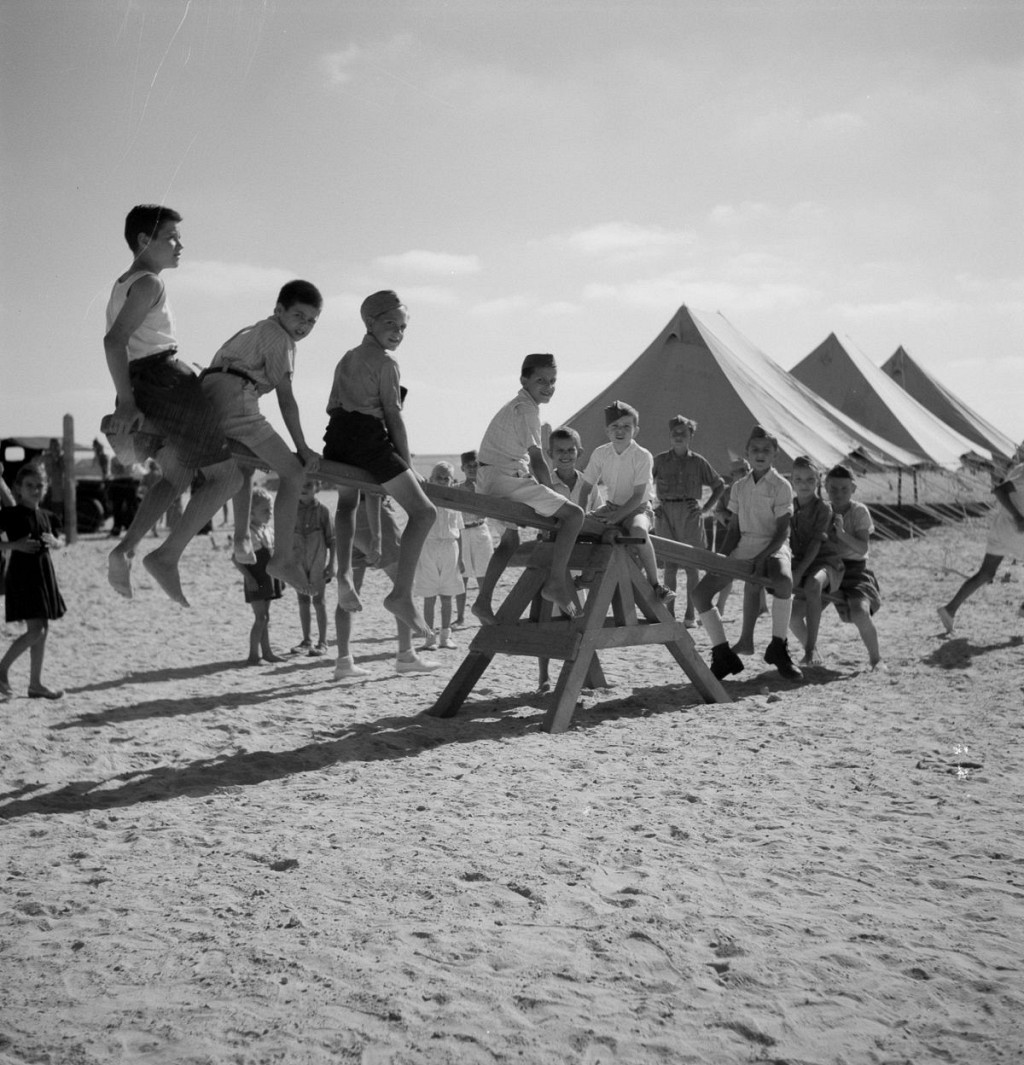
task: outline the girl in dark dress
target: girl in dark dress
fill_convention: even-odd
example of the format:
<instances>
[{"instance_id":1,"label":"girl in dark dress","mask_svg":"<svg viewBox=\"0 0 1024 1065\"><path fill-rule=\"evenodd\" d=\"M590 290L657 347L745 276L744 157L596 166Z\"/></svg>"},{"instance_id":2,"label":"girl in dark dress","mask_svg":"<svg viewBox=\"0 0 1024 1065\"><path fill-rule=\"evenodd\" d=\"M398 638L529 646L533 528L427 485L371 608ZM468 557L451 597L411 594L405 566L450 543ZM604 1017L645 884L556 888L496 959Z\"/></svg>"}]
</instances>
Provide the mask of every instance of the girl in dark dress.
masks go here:
<instances>
[{"instance_id":1,"label":"girl in dark dress","mask_svg":"<svg viewBox=\"0 0 1024 1065\"><path fill-rule=\"evenodd\" d=\"M42 682L42 670L49 621L63 616L67 609L58 587L50 553L62 546L59 538L53 534L48 513L38 508L46 490L46 477L37 467L26 464L17 473L14 484L18 505L0 510L0 529L7 538L0 542L0 549L10 556L6 578L6 621L25 620L27 631L14 641L0 660L0 697L10 696L12 692L8 677L10 666L27 650L30 658L29 698L59 699L64 692L49 689Z\"/></svg>"}]
</instances>

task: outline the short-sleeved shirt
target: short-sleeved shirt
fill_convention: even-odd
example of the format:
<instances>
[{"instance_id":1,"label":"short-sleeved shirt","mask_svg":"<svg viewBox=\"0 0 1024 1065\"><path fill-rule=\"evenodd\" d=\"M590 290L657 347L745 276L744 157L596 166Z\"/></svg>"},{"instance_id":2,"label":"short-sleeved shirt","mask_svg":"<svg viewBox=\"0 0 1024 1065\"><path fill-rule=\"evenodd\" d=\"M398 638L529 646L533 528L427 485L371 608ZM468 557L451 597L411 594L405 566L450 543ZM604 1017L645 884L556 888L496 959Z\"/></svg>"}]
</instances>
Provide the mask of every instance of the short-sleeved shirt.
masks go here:
<instances>
[{"instance_id":1,"label":"short-sleeved shirt","mask_svg":"<svg viewBox=\"0 0 1024 1065\"><path fill-rule=\"evenodd\" d=\"M794 511L790 534L790 544L794 561L798 563L814 543L819 543L819 549L814 561L813 566L835 564L840 558L835 543L829 540L828 535L832 520L831 504L815 495L808 504L801 506L799 499L794 499Z\"/></svg>"},{"instance_id":2,"label":"short-sleeved shirt","mask_svg":"<svg viewBox=\"0 0 1024 1065\"><path fill-rule=\"evenodd\" d=\"M496 468L500 472L517 476L532 476L528 455L530 447L542 447L541 428L538 403L524 389L520 389L516 396L502 407L493 417L486 430L478 451L478 460L482 465Z\"/></svg>"},{"instance_id":3,"label":"short-sleeved shirt","mask_svg":"<svg viewBox=\"0 0 1024 1065\"><path fill-rule=\"evenodd\" d=\"M576 481L571 489L556 473L552 473L552 488L556 491L563 495L573 503L580 504L581 491L587 482L581 472L577 471Z\"/></svg>"},{"instance_id":4,"label":"short-sleeved shirt","mask_svg":"<svg viewBox=\"0 0 1024 1065\"><path fill-rule=\"evenodd\" d=\"M147 313L145 318L128 339L127 350L129 363L156 353L177 349L177 341L173 314L167 297L163 279L147 270L137 270L120 281L115 282L106 309L106 325L109 332L126 301L132 285L140 278L146 275L153 276L158 282L160 289L158 299Z\"/></svg>"},{"instance_id":5,"label":"short-sleeved shirt","mask_svg":"<svg viewBox=\"0 0 1024 1065\"><path fill-rule=\"evenodd\" d=\"M793 514L794 493L790 483L772 467L756 482L752 472L732 483L730 494L729 510L738 516L741 539L735 553L738 557L752 557L764 549L775 536L778 518Z\"/></svg>"},{"instance_id":6,"label":"short-sleeved shirt","mask_svg":"<svg viewBox=\"0 0 1024 1065\"><path fill-rule=\"evenodd\" d=\"M592 453L583 474L585 480L592 485L600 485L605 488L608 503L617 507L627 502L637 486L644 486L644 494L641 502L648 502L653 496L652 470L654 465L652 453L631 440L626 449L618 454L611 442L599 446Z\"/></svg>"},{"instance_id":7,"label":"short-sleeved shirt","mask_svg":"<svg viewBox=\"0 0 1024 1065\"><path fill-rule=\"evenodd\" d=\"M658 499L662 501L701 499L704 485L714 490L725 482L702 455L689 451L683 455L678 455L673 449L657 454L653 461L653 478Z\"/></svg>"},{"instance_id":8,"label":"short-sleeved shirt","mask_svg":"<svg viewBox=\"0 0 1024 1065\"><path fill-rule=\"evenodd\" d=\"M426 539L433 541L446 541L453 542L459 539L461 530L465 527L462 512L444 507L436 507L437 513L433 524Z\"/></svg>"},{"instance_id":9,"label":"short-sleeved shirt","mask_svg":"<svg viewBox=\"0 0 1024 1065\"><path fill-rule=\"evenodd\" d=\"M401 409L400 374L397 360L368 335L359 346L348 351L339 361L336 367L326 413L331 414L338 410L360 413L383 420L385 409Z\"/></svg>"},{"instance_id":10,"label":"short-sleeved shirt","mask_svg":"<svg viewBox=\"0 0 1024 1065\"><path fill-rule=\"evenodd\" d=\"M867 539L875 532L869 509L865 504L852 500L847 511L842 515L845 530L865 541L865 548L859 551L840 540L833 527L829 532L829 541L834 543L841 559L846 560L866 560L868 555Z\"/></svg>"},{"instance_id":11,"label":"short-sleeved shirt","mask_svg":"<svg viewBox=\"0 0 1024 1065\"><path fill-rule=\"evenodd\" d=\"M259 395L264 395L276 389L280 383L294 375L295 342L275 318L270 317L238 332L222 345L211 362L211 368L230 368L244 373L254 385Z\"/></svg>"}]
</instances>

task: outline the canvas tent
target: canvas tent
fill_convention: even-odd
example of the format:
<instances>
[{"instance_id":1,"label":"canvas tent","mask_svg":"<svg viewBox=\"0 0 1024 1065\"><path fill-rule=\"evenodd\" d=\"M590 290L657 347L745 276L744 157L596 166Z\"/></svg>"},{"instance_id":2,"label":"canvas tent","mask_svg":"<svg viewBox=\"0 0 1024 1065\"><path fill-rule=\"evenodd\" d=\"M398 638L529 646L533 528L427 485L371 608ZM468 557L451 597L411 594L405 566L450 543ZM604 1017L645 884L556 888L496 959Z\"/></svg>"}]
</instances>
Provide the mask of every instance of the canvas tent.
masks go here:
<instances>
[{"instance_id":1,"label":"canvas tent","mask_svg":"<svg viewBox=\"0 0 1024 1065\"><path fill-rule=\"evenodd\" d=\"M927 372L900 346L881 367L900 387L947 425L969 439L977 446L1005 460L1009 460L1017 450L1015 443L960 400Z\"/></svg>"},{"instance_id":2,"label":"canvas tent","mask_svg":"<svg viewBox=\"0 0 1024 1065\"><path fill-rule=\"evenodd\" d=\"M816 392L858 422L898 445L919 452L934 466L950 469L958 469L963 458L969 456L991 459L991 454L940 420L898 385L885 372L852 346L846 346L832 333L790 371L793 377Z\"/></svg>"},{"instance_id":3,"label":"canvas tent","mask_svg":"<svg viewBox=\"0 0 1024 1065\"><path fill-rule=\"evenodd\" d=\"M693 448L705 456L716 469L725 473L732 458L742 455L750 428L759 423L779 438L785 467L796 455L807 454L826 467L855 457L868 466L910 466L925 461L917 451L898 448L844 416L789 375L719 315L695 311L682 306L646 350L622 374L567 422L580 433L586 452L606 440L603 407L618 399L639 409L641 424L639 442L656 453L668 447L668 420L680 412L700 423Z\"/></svg>"}]
</instances>

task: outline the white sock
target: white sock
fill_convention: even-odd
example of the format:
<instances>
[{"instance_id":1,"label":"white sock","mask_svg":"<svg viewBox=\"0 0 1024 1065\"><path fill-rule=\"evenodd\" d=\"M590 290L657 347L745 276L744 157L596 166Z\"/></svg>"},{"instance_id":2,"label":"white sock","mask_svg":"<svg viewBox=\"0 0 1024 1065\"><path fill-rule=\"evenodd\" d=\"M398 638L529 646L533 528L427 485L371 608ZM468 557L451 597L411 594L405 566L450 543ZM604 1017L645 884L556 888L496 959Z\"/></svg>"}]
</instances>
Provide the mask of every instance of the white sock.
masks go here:
<instances>
[{"instance_id":1,"label":"white sock","mask_svg":"<svg viewBox=\"0 0 1024 1065\"><path fill-rule=\"evenodd\" d=\"M773 637L787 639L792 610L792 598L781 599L773 596L771 609L772 619L772 631Z\"/></svg>"}]
</instances>

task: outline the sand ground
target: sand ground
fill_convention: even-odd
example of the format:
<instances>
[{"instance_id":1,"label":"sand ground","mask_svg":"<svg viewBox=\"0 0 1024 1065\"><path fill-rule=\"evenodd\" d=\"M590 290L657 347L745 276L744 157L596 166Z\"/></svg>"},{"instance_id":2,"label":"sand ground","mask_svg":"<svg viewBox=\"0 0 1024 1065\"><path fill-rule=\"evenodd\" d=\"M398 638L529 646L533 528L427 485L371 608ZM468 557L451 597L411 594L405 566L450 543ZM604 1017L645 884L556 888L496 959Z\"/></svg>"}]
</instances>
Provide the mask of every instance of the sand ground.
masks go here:
<instances>
[{"instance_id":1,"label":"sand ground","mask_svg":"<svg viewBox=\"0 0 1024 1065\"><path fill-rule=\"evenodd\" d=\"M58 704L24 698L26 664L14 667L15 698L0 704L0 1062L60 1065L320 1063L733 1063L1014 1063L1024 1060L1024 777L1022 751L1024 565L1014 565L963 609L957 635L943 637L933 609L981 559L984 523L973 522L874 550L886 602L877 619L889 673L870 673L856 632L827 614L821 644L828 662L795 686L752 657L726 705L704 705L662 647L633 649L604 657L610 688L587 692L568 734L546 735L531 661L499 656L454 721L422 717L461 658L461 651L436 652L446 668L431 676L396 676L391 621L378 605L385 582L372 573L353 650L373 676L353 685L332 682L332 659L290 658L279 664L242 668L250 616L224 547L197 540L185 558L190 611L166 602L142 572L133 602L120 601L104 584L105 538L86 538L57 557L69 614L52 627L45 680L68 691ZM273 641L282 652L299 640L296 603L291 593L272 609Z\"/></svg>"}]
</instances>

